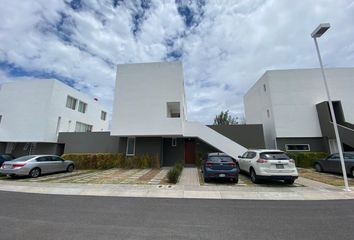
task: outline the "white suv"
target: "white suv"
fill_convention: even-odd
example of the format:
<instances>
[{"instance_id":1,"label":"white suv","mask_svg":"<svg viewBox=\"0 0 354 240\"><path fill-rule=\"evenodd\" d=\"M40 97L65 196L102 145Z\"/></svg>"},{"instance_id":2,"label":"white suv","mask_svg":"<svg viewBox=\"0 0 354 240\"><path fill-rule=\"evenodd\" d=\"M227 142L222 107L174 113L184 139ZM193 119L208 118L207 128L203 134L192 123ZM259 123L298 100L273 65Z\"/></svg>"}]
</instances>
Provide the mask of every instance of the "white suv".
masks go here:
<instances>
[{"instance_id":1,"label":"white suv","mask_svg":"<svg viewBox=\"0 0 354 240\"><path fill-rule=\"evenodd\" d=\"M241 156L239 156L238 162L238 166L241 171L246 172L250 175L253 183L258 183L262 179L269 179L284 180L285 183L289 184L293 184L298 177L297 169L295 165L295 161L287 156L283 151L277 150L250 150L246 152Z\"/></svg>"}]
</instances>

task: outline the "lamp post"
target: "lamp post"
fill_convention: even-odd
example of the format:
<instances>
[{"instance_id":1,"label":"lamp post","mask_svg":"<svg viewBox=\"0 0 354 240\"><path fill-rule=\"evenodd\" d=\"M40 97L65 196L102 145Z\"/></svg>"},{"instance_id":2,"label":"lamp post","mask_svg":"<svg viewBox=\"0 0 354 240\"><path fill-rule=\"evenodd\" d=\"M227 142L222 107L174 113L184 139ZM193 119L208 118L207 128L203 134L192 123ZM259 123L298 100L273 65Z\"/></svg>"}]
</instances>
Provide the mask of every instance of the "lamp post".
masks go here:
<instances>
[{"instance_id":1,"label":"lamp post","mask_svg":"<svg viewBox=\"0 0 354 240\"><path fill-rule=\"evenodd\" d=\"M322 23L312 32L311 36L314 40L319 61L322 75L326 91L329 104L330 112L331 115L334 128L335 135L340 158L341 165L343 176L345 187L344 191L350 191L346 172L344 159L343 154L342 147L338 131L338 128L336 119L330 94L325 74L321 57L317 41L317 38L321 37L330 27L330 23Z\"/></svg>"}]
</instances>

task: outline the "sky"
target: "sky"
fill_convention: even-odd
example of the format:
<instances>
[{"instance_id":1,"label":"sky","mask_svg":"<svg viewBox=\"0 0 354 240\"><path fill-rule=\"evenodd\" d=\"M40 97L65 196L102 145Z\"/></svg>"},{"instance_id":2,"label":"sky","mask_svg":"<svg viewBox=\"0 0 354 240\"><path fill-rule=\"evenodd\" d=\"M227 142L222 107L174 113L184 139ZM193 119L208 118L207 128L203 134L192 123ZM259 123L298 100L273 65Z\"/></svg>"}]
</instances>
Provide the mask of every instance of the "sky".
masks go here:
<instances>
[{"instance_id":1,"label":"sky","mask_svg":"<svg viewBox=\"0 0 354 240\"><path fill-rule=\"evenodd\" d=\"M227 109L234 116L243 116L243 97L246 92L262 75L266 70L302 68L314 68L319 66L311 33L319 23L328 22L332 27L318 40L325 67L354 67L354 1L344 0L335 1L331 0L209 0L188 1L180 0L138 0L134 1L114 0L33 0L29 1L17 0L0 0L0 84L9 81L39 79L57 79L93 97L98 98L101 104L112 110L117 64L181 60L183 64L188 115L188 119L208 124L212 123L215 115Z\"/></svg>"}]
</instances>

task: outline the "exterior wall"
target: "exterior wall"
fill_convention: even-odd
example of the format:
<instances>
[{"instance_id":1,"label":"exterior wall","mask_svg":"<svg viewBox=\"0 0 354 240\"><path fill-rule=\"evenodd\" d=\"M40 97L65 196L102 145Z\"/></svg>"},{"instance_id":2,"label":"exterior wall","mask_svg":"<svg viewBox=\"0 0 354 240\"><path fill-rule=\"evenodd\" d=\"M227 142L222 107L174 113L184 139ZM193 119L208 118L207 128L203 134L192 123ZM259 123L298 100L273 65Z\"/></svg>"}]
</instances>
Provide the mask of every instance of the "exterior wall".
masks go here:
<instances>
[{"instance_id":1,"label":"exterior wall","mask_svg":"<svg viewBox=\"0 0 354 240\"><path fill-rule=\"evenodd\" d=\"M164 63L130 64L118 65L112 120L111 127L112 125L111 135L122 136L163 136L182 135L182 123L185 118L184 89L183 72L181 62L166 62ZM167 102L180 102L180 118L167 118Z\"/></svg>"},{"instance_id":2,"label":"exterior wall","mask_svg":"<svg viewBox=\"0 0 354 240\"><path fill-rule=\"evenodd\" d=\"M52 143L36 143L18 142L20 143L16 143L15 147L11 153L13 156L18 157L31 154L49 154L62 155L63 153L63 146L62 144ZM0 148L0 153L5 153L6 151L6 144L8 143L0 143L0 145L4 145L2 151ZM33 151L30 151L31 147L30 146L31 144L35 144L35 145L32 150Z\"/></svg>"},{"instance_id":3,"label":"exterior wall","mask_svg":"<svg viewBox=\"0 0 354 240\"><path fill-rule=\"evenodd\" d=\"M65 144L64 153L116 153L120 152L119 149L119 137L115 137L111 136L109 132L74 132L76 133L62 132L64 133L59 133L58 142L64 144Z\"/></svg>"},{"instance_id":4,"label":"exterior wall","mask_svg":"<svg viewBox=\"0 0 354 240\"><path fill-rule=\"evenodd\" d=\"M263 77L249 90L244 99L245 105L246 123L259 123L263 124L266 142L266 147L274 147L274 138L311 138L322 137L316 109L316 104L327 100L321 73L319 69L298 69L296 70L281 70L267 71ZM325 70L332 99L341 101L345 117L348 122L354 122L354 111L352 111L354 104L354 99L351 92L354 88L354 68L335 68ZM270 118L273 123L260 119L257 115L261 111L271 104L271 113ZM270 102L266 101L258 95L262 94L264 78L267 78L267 86ZM271 136L270 132L274 132L276 136Z\"/></svg>"},{"instance_id":5,"label":"exterior wall","mask_svg":"<svg viewBox=\"0 0 354 240\"><path fill-rule=\"evenodd\" d=\"M277 148L281 150L286 151L286 144L309 144L310 146L310 151L313 152L328 152L328 149L327 144L325 139L320 137L321 138L278 138L276 139L277 143Z\"/></svg>"},{"instance_id":6,"label":"exterior wall","mask_svg":"<svg viewBox=\"0 0 354 240\"><path fill-rule=\"evenodd\" d=\"M256 149L265 148L265 143L264 139L263 128L261 124L253 124L249 125L211 125L207 126L209 127L221 134L238 143L247 148L251 148Z\"/></svg>"},{"instance_id":7,"label":"exterior wall","mask_svg":"<svg viewBox=\"0 0 354 240\"><path fill-rule=\"evenodd\" d=\"M269 75L267 71L244 96L244 103L246 124L262 124L263 128L265 143L265 148L275 148L275 144L276 132L273 114L272 100L271 99L269 81ZM269 110L269 116L267 115Z\"/></svg>"},{"instance_id":8,"label":"exterior wall","mask_svg":"<svg viewBox=\"0 0 354 240\"><path fill-rule=\"evenodd\" d=\"M185 148L184 144L184 139L182 138L176 138L177 142L176 146L172 146L172 138L163 138L163 166L171 166L175 164L176 162L180 162L184 163L185 158L184 153L184 148Z\"/></svg>"},{"instance_id":9,"label":"exterior wall","mask_svg":"<svg viewBox=\"0 0 354 240\"><path fill-rule=\"evenodd\" d=\"M100 119L101 110L107 111L96 102L85 95L70 87L56 80L51 80L47 79L43 80L19 81L2 84L0 90L0 114L2 118L0 125L0 141L9 142L57 142L57 132L58 117L61 116L61 123L59 127L59 131L75 131L75 123L78 121L88 124L93 125L93 131L107 130L108 126L108 118L105 122ZM78 99L75 111L66 107L66 100L68 95ZM78 106L80 100L88 104L86 114L78 112ZM71 120L70 128L68 125L69 120Z\"/></svg>"}]
</instances>

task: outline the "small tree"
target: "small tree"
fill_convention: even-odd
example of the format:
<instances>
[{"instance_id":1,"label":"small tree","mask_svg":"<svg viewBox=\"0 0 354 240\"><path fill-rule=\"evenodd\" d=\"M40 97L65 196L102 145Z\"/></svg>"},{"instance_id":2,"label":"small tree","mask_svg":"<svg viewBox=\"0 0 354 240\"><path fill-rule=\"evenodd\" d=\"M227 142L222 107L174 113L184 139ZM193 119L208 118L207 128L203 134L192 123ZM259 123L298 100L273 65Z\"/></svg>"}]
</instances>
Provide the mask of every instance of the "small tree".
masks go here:
<instances>
[{"instance_id":1,"label":"small tree","mask_svg":"<svg viewBox=\"0 0 354 240\"><path fill-rule=\"evenodd\" d=\"M239 124L238 119L238 118L233 117L230 115L229 114L229 110L224 111L226 112L222 111L221 112L221 113L215 116L214 121L214 125L234 125Z\"/></svg>"}]
</instances>

